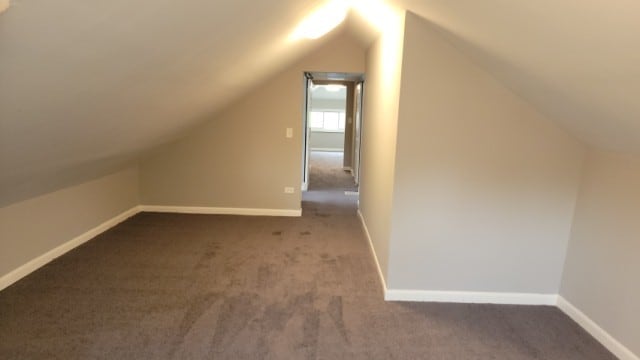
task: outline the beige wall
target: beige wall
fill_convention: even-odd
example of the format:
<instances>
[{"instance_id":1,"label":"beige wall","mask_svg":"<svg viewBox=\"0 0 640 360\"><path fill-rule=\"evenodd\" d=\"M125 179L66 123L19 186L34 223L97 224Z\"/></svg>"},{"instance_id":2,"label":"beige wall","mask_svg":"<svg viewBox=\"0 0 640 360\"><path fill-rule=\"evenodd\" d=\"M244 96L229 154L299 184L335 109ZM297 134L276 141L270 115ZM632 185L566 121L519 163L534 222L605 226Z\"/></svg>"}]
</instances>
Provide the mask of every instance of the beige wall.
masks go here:
<instances>
[{"instance_id":1,"label":"beige wall","mask_svg":"<svg viewBox=\"0 0 640 360\"><path fill-rule=\"evenodd\" d=\"M394 289L504 292L555 294L559 291L561 276L579 182L584 152L583 146L459 52L424 20L408 12L406 21L396 157L388 287Z\"/></svg>"},{"instance_id":2,"label":"beige wall","mask_svg":"<svg viewBox=\"0 0 640 360\"><path fill-rule=\"evenodd\" d=\"M393 194L393 182L396 145L396 136L399 96L404 22L404 12L399 12L395 14L389 13L385 30L367 51L366 55L365 92L364 90L360 176L360 210L370 235L383 276L387 276L388 253L390 232L390 222Z\"/></svg>"},{"instance_id":3,"label":"beige wall","mask_svg":"<svg viewBox=\"0 0 640 360\"><path fill-rule=\"evenodd\" d=\"M591 150L587 158L576 210L566 261L560 294L610 334L636 354L640 354L640 310L637 303L640 298L640 262L638 258L640 251L640 158L600 151Z\"/></svg>"},{"instance_id":4,"label":"beige wall","mask_svg":"<svg viewBox=\"0 0 640 360\"><path fill-rule=\"evenodd\" d=\"M343 166L348 168L352 167L353 162L355 137L354 131L355 127L355 95L354 97L355 86L355 82L350 82L347 87L346 119L344 141L343 148L344 152L343 161Z\"/></svg>"},{"instance_id":5,"label":"beige wall","mask_svg":"<svg viewBox=\"0 0 640 360\"><path fill-rule=\"evenodd\" d=\"M346 35L339 34L314 52L257 88L181 140L163 148L141 164L141 197L144 205L225 207L279 209L300 209L300 199L302 146L303 71L330 72L364 72L364 51L359 44ZM285 128L293 128L294 138L285 138ZM283 194L284 186L296 188L295 194Z\"/></svg>"},{"instance_id":6,"label":"beige wall","mask_svg":"<svg viewBox=\"0 0 640 360\"><path fill-rule=\"evenodd\" d=\"M78 185L67 188L0 208L0 278L24 264L65 243L112 218L138 205L138 168L133 168Z\"/></svg>"}]
</instances>

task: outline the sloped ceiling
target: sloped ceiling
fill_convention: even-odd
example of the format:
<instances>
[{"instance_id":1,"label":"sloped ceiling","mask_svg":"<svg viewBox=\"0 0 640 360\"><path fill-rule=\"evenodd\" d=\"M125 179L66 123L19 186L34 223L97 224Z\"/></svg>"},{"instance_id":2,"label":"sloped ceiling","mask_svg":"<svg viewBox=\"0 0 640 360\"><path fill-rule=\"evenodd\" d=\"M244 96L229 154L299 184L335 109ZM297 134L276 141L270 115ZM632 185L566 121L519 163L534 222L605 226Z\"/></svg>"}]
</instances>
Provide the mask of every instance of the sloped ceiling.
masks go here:
<instances>
[{"instance_id":1,"label":"sloped ceiling","mask_svg":"<svg viewBox=\"0 0 640 360\"><path fill-rule=\"evenodd\" d=\"M9 10L0 15L0 206L103 172L138 158L143 152L174 139L268 76L317 46L317 41L290 42L287 38L298 22L323 0L135 0L55 0L14 0ZM640 2L633 0L588 1L558 0L520 1L504 0L395 0L396 5L409 9L435 24L450 40L541 111L584 140L604 147L640 153L640 54ZM350 24L344 28L362 38L371 39L371 32Z\"/></svg>"},{"instance_id":2,"label":"sloped ceiling","mask_svg":"<svg viewBox=\"0 0 640 360\"><path fill-rule=\"evenodd\" d=\"M615 150L640 153L640 0L585 1L559 0L516 1L509 0L400 0L403 6L433 23L460 49L473 58L514 91L546 115L583 140L594 145Z\"/></svg>"},{"instance_id":3,"label":"sloped ceiling","mask_svg":"<svg viewBox=\"0 0 640 360\"><path fill-rule=\"evenodd\" d=\"M14 0L10 8L0 16L0 205L51 190L77 179L86 178L107 171L139 156L144 151L176 138L181 132L207 117L265 77L311 50L319 41L290 41L289 36L300 20L323 1L317 0L277 0L266 1L244 0L108 0L58 0L54 1Z\"/></svg>"}]
</instances>

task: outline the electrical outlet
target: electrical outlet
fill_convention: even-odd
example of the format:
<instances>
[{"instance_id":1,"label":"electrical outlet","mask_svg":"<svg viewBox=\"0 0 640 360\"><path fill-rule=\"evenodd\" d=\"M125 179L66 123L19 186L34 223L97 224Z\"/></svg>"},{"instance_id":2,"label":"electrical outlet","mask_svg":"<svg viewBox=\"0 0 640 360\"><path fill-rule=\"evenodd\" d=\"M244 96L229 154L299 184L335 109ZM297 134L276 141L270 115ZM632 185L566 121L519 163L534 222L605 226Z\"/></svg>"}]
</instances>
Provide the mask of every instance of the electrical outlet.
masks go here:
<instances>
[{"instance_id":1,"label":"electrical outlet","mask_svg":"<svg viewBox=\"0 0 640 360\"><path fill-rule=\"evenodd\" d=\"M291 194L295 193L294 192L294 188L292 187L285 187L284 189L284 193Z\"/></svg>"}]
</instances>

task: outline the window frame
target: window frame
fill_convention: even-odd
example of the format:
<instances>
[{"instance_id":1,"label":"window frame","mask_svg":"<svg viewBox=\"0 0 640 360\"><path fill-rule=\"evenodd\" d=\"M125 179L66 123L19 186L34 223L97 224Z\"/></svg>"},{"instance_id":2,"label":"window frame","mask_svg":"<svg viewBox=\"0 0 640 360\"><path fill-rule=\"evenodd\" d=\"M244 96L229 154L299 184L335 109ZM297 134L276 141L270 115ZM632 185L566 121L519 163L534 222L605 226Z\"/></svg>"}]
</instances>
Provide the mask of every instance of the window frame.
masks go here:
<instances>
[{"instance_id":1,"label":"window frame","mask_svg":"<svg viewBox=\"0 0 640 360\"><path fill-rule=\"evenodd\" d=\"M309 127L310 131L315 132L338 133L344 133L346 129L346 111L339 109L312 109L309 113L309 118L311 118L311 113L319 113L319 112L323 113L323 128L316 127L312 127L310 122ZM338 113L338 129L329 129L325 128L324 117L324 113ZM344 121L344 128L340 128L342 118Z\"/></svg>"}]
</instances>

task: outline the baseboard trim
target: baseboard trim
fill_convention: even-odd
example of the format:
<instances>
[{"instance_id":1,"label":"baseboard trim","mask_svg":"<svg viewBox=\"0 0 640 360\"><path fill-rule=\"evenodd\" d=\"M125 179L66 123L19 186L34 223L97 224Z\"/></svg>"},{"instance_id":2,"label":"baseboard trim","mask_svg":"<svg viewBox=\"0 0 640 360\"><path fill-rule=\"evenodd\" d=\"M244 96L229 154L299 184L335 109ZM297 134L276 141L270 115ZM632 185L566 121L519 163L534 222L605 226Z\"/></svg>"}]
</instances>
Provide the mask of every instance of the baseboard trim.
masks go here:
<instances>
[{"instance_id":1,"label":"baseboard trim","mask_svg":"<svg viewBox=\"0 0 640 360\"><path fill-rule=\"evenodd\" d=\"M454 303L472 303L522 305L543 305L556 306L575 321L605 347L621 360L640 360L640 358L603 329L587 316L561 296L556 294L512 293L486 292L438 291L410 290L388 289L366 223L359 208L357 213L366 236L375 262L383 289L385 301L443 302Z\"/></svg>"},{"instance_id":2,"label":"baseboard trim","mask_svg":"<svg viewBox=\"0 0 640 360\"><path fill-rule=\"evenodd\" d=\"M516 293L488 292L445 291L410 290L398 289L387 289L385 296L385 301L402 301L425 302L467 303L488 304L534 305L556 305L558 295L552 294Z\"/></svg>"},{"instance_id":3,"label":"baseboard trim","mask_svg":"<svg viewBox=\"0 0 640 360\"><path fill-rule=\"evenodd\" d=\"M368 230L367 225L359 208L357 214L364 232L367 238L371 253L372 253L374 261L375 262L379 277L383 290L385 301L386 297L387 289L386 282L373 244L372 239Z\"/></svg>"},{"instance_id":4,"label":"baseboard trim","mask_svg":"<svg viewBox=\"0 0 640 360\"><path fill-rule=\"evenodd\" d=\"M312 148L309 150L313 151L328 152L342 152L345 150L342 148Z\"/></svg>"},{"instance_id":5,"label":"baseboard trim","mask_svg":"<svg viewBox=\"0 0 640 360\"><path fill-rule=\"evenodd\" d=\"M140 207L136 206L108 220L65 243L33 259L10 272L0 277L0 291L4 289L55 259L63 255L73 249L83 244L97 236L140 212Z\"/></svg>"},{"instance_id":6,"label":"baseboard trim","mask_svg":"<svg viewBox=\"0 0 640 360\"><path fill-rule=\"evenodd\" d=\"M146 212L178 213L187 214L205 214L228 215L261 216L273 216L300 217L302 214L302 209L272 209L250 208L234 208L212 207L171 206L143 205L141 207L141 211Z\"/></svg>"},{"instance_id":7,"label":"baseboard trim","mask_svg":"<svg viewBox=\"0 0 640 360\"><path fill-rule=\"evenodd\" d=\"M561 296L558 297L557 307L577 323L617 357L621 360L640 360L640 358L630 350L618 341L589 317L568 301Z\"/></svg>"}]
</instances>

